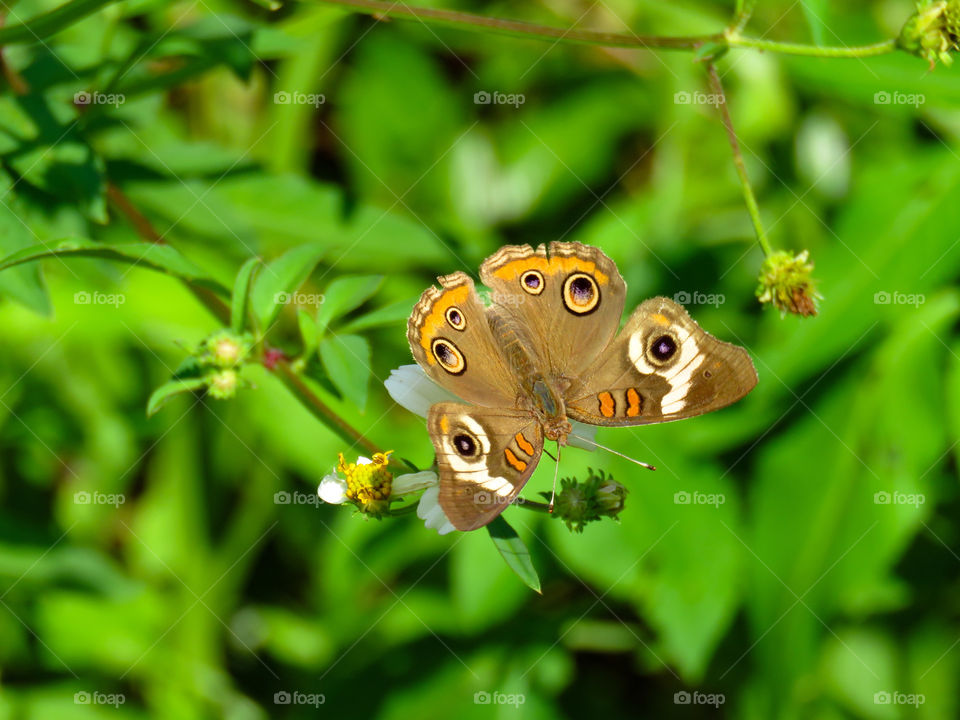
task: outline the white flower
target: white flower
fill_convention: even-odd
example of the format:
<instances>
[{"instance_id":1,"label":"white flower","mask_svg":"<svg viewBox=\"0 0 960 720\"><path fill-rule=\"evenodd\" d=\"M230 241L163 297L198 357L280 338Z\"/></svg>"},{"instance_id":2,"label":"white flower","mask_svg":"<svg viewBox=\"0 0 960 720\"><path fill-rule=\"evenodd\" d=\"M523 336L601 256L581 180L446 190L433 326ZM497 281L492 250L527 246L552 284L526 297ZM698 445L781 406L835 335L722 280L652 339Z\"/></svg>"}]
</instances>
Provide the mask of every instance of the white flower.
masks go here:
<instances>
[{"instance_id":1,"label":"white flower","mask_svg":"<svg viewBox=\"0 0 960 720\"><path fill-rule=\"evenodd\" d=\"M321 481L318 487L318 495L321 501L325 503L339 505L347 502L346 489L347 491L347 484L345 479L341 477L335 471L325 476Z\"/></svg>"},{"instance_id":2,"label":"white flower","mask_svg":"<svg viewBox=\"0 0 960 720\"><path fill-rule=\"evenodd\" d=\"M422 417L426 417L431 405L442 402L463 402L460 398L436 384L433 380L429 378L420 366L416 364L402 366L391 371L390 377L383 383L392 398L404 408Z\"/></svg>"},{"instance_id":3,"label":"white flower","mask_svg":"<svg viewBox=\"0 0 960 720\"><path fill-rule=\"evenodd\" d=\"M422 417L426 417L431 405L442 402L463 402L460 398L438 385L426 375L423 369L418 364L409 364L392 370L390 376L384 383L389 394L395 401L406 409ZM573 433L594 442L598 427L572 421ZM594 451L594 446L571 435L568 439L568 445L590 451Z\"/></svg>"},{"instance_id":4,"label":"white flower","mask_svg":"<svg viewBox=\"0 0 960 720\"><path fill-rule=\"evenodd\" d=\"M404 474L394 478L391 493L391 497L398 497L423 490L437 485L438 481L438 477L436 473L432 471L420 471L422 472Z\"/></svg>"},{"instance_id":5,"label":"white flower","mask_svg":"<svg viewBox=\"0 0 960 720\"><path fill-rule=\"evenodd\" d=\"M456 529L447 517L439 503L439 486L434 486L425 490L420 500L417 511L418 517L424 520L427 528L436 529L440 535L448 534Z\"/></svg>"}]
</instances>

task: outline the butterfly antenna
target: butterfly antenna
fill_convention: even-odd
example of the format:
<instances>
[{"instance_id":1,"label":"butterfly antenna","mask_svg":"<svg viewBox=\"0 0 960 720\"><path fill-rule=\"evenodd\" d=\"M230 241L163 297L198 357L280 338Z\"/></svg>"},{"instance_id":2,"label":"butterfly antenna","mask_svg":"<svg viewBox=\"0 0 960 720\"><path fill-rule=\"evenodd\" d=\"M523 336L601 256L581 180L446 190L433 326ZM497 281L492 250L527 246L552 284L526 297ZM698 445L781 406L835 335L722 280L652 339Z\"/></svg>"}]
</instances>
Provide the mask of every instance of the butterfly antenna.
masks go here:
<instances>
[{"instance_id":1,"label":"butterfly antenna","mask_svg":"<svg viewBox=\"0 0 960 720\"><path fill-rule=\"evenodd\" d=\"M557 451L557 456L555 466L555 472L549 505L549 512L552 514L554 507L555 496L559 469L559 465L561 450L560 444L558 442Z\"/></svg>"},{"instance_id":2,"label":"butterfly antenna","mask_svg":"<svg viewBox=\"0 0 960 720\"><path fill-rule=\"evenodd\" d=\"M626 455L611 448L607 447L585 437L571 433L571 437L574 437L582 441L592 445L598 448L609 452L625 459L633 463L650 470L656 470L655 466L640 461Z\"/></svg>"}]
</instances>

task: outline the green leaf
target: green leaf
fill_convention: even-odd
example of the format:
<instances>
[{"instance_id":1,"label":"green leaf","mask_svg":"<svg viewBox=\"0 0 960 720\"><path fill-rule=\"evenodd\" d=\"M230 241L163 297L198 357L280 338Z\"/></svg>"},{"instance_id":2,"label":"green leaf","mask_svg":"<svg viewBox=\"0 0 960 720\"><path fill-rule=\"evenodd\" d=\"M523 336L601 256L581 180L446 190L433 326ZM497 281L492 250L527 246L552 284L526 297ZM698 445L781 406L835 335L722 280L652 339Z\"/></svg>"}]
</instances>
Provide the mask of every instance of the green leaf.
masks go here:
<instances>
[{"instance_id":1,"label":"green leaf","mask_svg":"<svg viewBox=\"0 0 960 720\"><path fill-rule=\"evenodd\" d=\"M153 416L158 411L172 398L177 395L192 392L203 388L206 384L204 378L194 378L187 380L177 380L166 383L155 390L150 396L147 407L147 417Z\"/></svg>"},{"instance_id":2,"label":"green leaf","mask_svg":"<svg viewBox=\"0 0 960 720\"><path fill-rule=\"evenodd\" d=\"M234 284L231 309L231 329L236 333L243 332L246 316L246 307L250 286L251 278L256 268L261 262L260 257L250 257L243 265L237 275Z\"/></svg>"},{"instance_id":3,"label":"green leaf","mask_svg":"<svg viewBox=\"0 0 960 720\"><path fill-rule=\"evenodd\" d=\"M412 298L395 302L372 311L345 324L342 329L346 332L350 332L377 327L405 323L416 303L416 299Z\"/></svg>"},{"instance_id":4,"label":"green leaf","mask_svg":"<svg viewBox=\"0 0 960 720\"><path fill-rule=\"evenodd\" d=\"M801 4L806 19L810 29L813 40L816 45L823 45L827 44L827 34L829 31L828 17L829 13L829 3L825 0L804 0Z\"/></svg>"},{"instance_id":5,"label":"green leaf","mask_svg":"<svg viewBox=\"0 0 960 720\"><path fill-rule=\"evenodd\" d=\"M45 13L32 17L25 22L0 28L0 45L6 46L15 43L23 42L34 44L73 24L111 2L113 0L72 0Z\"/></svg>"},{"instance_id":6,"label":"green leaf","mask_svg":"<svg viewBox=\"0 0 960 720\"><path fill-rule=\"evenodd\" d=\"M0 275L0 294L13 298L27 307L43 315L51 315L51 305L38 267L22 267ZM19 251L26 247L30 247L38 239L33 229L23 217L16 197L12 197L0 202L0 252L7 253Z\"/></svg>"},{"instance_id":7,"label":"green leaf","mask_svg":"<svg viewBox=\"0 0 960 720\"><path fill-rule=\"evenodd\" d=\"M531 559L529 551L514 529L502 516L498 516L486 527L495 545L507 564L526 585L538 593L541 593L540 581Z\"/></svg>"},{"instance_id":8,"label":"green leaf","mask_svg":"<svg viewBox=\"0 0 960 720\"><path fill-rule=\"evenodd\" d=\"M283 296L288 296L297 290L302 283L306 280L325 253L325 246L320 243L309 243L291 249L265 266L254 282L250 298L252 310L259 323L261 329L265 331L274 322L287 298Z\"/></svg>"},{"instance_id":9,"label":"green leaf","mask_svg":"<svg viewBox=\"0 0 960 720\"><path fill-rule=\"evenodd\" d=\"M316 350L319 337L315 320L306 310L298 309L297 313L297 317L302 339L302 357L307 358Z\"/></svg>"},{"instance_id":10,"label":"green leaf","mask_svg":"<svg viewBox=\"0 0 960 720\"><path fill-rule=\"evenodd\" d=\"M367 397L368 381L370 373L371 349L368 341L359 335L340 335L327 338L320 342L319 350L322 363L332 382L342 396L356 405L361 411L365 408Z\"/></svg>"},{"instance_id":11,"label":"green leaf","mask_svg":"<svg viewBox=\"0 0 960 720\"><path fill-rule=\"evenodd\" d=\"M382 276L342 276L333 281L324 292L324 300L318 311L317 318L317 327L322 333L332 320L345 314L358 307L376 292L383 280Z\"/></svg>"},{"instance_id":12,"label":"green leaf","mask_svg":"<svg viewBox=\"0 0 960 720\"><path fill-rule=\"evenodd\" d=\"M228 290L172 247L167 245L142 243L130 243L108 244L95 242L84 238L69 238L49 243L31 246L0 259L0 271L25 263L57 257L92 257L124 262L162 272L214 291L226 297Z\"/></svg>"}]
</instances>

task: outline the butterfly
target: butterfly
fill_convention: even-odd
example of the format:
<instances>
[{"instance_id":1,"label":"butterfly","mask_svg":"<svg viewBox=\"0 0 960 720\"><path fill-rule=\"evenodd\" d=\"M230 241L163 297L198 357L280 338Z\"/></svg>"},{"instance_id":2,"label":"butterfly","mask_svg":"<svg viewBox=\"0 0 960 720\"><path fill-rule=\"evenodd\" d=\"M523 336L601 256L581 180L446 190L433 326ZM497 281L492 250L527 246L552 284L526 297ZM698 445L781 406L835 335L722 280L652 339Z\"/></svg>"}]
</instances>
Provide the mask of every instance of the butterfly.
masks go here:
<instances>
[{"instance_id":1,"label":"butterfly","mask_svg":"<svg viewBox=\"0 0 960 720\"><path fill-rule=\"evenodd\" d=\"M618 334L627 288L614 262L599 249L574 242L553 242L549 246L505 245L481 264L479 277L490 292L488 305L483 302L471 278L463 271L443 276L422 294L408 321L407 338L414 358L432 380L465 401L432 404L426 420L438 463L440 504L453 526L466 532L489 524L516 498L538 464L546 439L564 446L572 430L570 419L598 426L633 426L684 419L725 407L745 396L758 382L755 369L746 349L717 339L700 328L681 305L660 296L639 304Z\"/></svg>"}]
</instances>

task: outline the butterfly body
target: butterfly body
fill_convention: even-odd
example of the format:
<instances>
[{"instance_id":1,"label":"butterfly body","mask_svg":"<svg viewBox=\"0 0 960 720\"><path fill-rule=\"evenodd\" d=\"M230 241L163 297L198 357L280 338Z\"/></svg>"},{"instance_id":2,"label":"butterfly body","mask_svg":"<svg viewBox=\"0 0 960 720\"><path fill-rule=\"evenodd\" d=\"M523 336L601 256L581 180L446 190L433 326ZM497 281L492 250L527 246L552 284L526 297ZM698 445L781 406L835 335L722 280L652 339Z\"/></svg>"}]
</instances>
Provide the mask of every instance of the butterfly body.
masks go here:
<instances>
[{"instance_id":1,"label":"butterfly body","mask_svg":"<svg viewBox=\"0 0 960 720\"><path fill-rule=\"evenodd\" d=\"M441 505L455 528L468 531L487 524L515 499L538 463L545 439L565 444L572 429L570 419L595 425L624 426L671 421L721 408L741 398L756 384L756 373L745 349L719 341L701 330L680 305L661 297L641 303L618 334L627 289L613 261L596 248L575 243L554 242L549 247L505 246L483 263L479 274L491 292L489 307L482 302L470 277L460 272L438 278L441 288L426 289L408 321L408 340L415 359L432 379L463 399L466 403L440 403L429 408L428 428L437 453Z\"/></svg>"}]
</instances>

